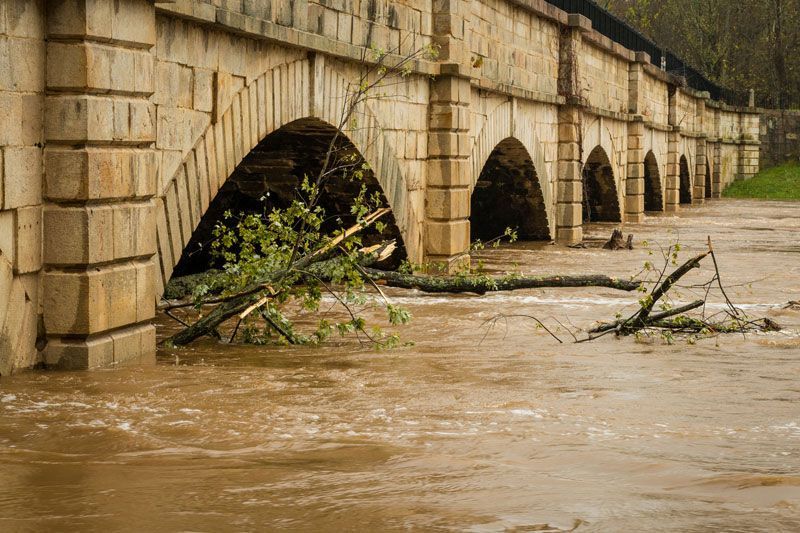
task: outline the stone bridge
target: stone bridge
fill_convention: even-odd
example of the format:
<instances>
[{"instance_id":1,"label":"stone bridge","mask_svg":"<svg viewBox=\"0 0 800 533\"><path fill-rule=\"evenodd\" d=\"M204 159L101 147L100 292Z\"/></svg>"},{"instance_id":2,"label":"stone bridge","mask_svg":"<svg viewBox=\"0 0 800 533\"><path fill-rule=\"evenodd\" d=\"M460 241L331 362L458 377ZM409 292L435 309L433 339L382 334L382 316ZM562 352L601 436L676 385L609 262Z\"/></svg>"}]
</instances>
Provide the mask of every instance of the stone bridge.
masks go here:
<instances>
[{"instance_id":1,"label":"stone bridge","mask_svg":"<svg viewBox=\"0 0 800 533\"><path fill-rule=\"evenodd\" d=\"M718 195L731 180L751 177L758 169L758 115L751 109L731 108L685 86L683 80L656 69L645 54L623 48L592 29L589 19L561 11L540 0L181 0L5 0L0 11L0 375L39 364L67 368L88 368L151 357L156 349L153 319L157 298L206 219L225 207L220 196L291 187L335 130L345 97L366 66L367 48L388 50L392 61L431 44L440 49L436 61L418 60L391 92L361 107L357 124L343 133L364 158L393 212L395 224L410 260L452 264L462 261L472 236L488 235L506 226L519 226L522 238L578 242L585 221L640 222L647 211L673 211Z\"/></svg>"}]
</instances>

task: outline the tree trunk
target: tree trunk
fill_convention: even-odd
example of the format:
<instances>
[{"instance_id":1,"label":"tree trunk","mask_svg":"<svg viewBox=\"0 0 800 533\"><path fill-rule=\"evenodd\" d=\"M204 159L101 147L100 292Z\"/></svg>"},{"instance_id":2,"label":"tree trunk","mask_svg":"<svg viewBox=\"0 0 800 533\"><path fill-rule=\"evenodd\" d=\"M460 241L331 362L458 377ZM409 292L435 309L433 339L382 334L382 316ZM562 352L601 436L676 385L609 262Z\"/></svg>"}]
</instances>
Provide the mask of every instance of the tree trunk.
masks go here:
<instances>
[{"instance_id":1,"label":"tree trunk","mask_svg":"<svg viewBox=\"0 0 800 533\"><path fill-rule=\"evenodd\" d=\"M634 291L639 287L639 283L600 275L562 276L521 276L517 275L499 276L467 276L445 277L415 275L365 268L364 271L375 281L394 287L419 290L423 292L434 293L465 293L484 294L488 292L496 292L540 288L597 287L604 287L626 291Z\"/></svg>"}]
</instances>

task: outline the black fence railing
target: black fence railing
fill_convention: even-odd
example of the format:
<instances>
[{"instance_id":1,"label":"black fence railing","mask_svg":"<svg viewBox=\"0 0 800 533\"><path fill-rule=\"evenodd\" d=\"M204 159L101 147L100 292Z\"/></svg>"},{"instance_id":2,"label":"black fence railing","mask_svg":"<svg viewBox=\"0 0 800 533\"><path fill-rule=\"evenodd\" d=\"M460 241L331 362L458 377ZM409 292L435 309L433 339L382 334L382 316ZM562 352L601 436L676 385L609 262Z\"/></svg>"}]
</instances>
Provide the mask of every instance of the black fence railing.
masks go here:
<instances>
[{"instance_id":1,"label":"black fence railing","mask_svg":"<svg viewBox=\"0 0 800 533\"><path fill-rule=\"evenodd\" d=\"M590 19L595 30L617 43L632 51L645 52L649 54L653 64L673 74L679 75L686 79L687 85L693 89L710 93L712 99L722 101L730 105L741 106L747 106L749 102L749 93L730 89L719 85L711 81L699 71L671 52L662 48L626 23L614 15L590 0L545 0L550 4L555 6L567 12L580 14Z\"/></svg>"}]
</instances>

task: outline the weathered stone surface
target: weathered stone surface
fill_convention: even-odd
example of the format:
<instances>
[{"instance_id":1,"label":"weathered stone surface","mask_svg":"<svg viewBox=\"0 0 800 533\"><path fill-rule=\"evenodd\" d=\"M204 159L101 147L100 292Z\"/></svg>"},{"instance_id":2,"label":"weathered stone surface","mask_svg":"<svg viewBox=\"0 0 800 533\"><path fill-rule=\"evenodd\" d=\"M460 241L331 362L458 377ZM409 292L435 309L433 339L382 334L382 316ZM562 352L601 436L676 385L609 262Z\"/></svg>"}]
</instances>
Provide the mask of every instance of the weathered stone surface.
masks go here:
<instances>
[{"instance_id":1,"label":"weathered stone surface","mask_svg":"<svg viewBox=\"0 0 800 533\"><path fill-rule=\"evenodd\" d=\"M573 244L581 239L584 201L584 170L606 173L607 198L630 221L641 220L645 205L680 209L681 158L688 160L692 200L719 195L729 182L754 175L759 165L759 115L705 101L705 95L674 85L675 81L648 63L646 56L626 50L594 31L588 21L537 2L390 2L371 13L368 2L180 1L155 5L151 0L9 0L4 4L15 16L0 16L0 115L8 127L0 128L0 257L12 266L10 282L0 274L0 314L13 298L31 301L0 340L0 346L25 346L17 360L0 359L0 372L33 364L37 356L32 344L39 309L43 307L50 340L45 361L61 367L86 368L116 363L153 350L152 328L142 326L154 313L153 303L221 188L250 161L248 154L276 132L313 117L319 124L305 133L309 147L323 139L321 125L336 128L351 84L359 83L366 46L408 54L432 43L442 46L437 61L411 61L409 75L359 108L344 132L368 163L389 204L410 258L418 263L429 259L450 268L467 260L471 223L492 213L470 213L476 187L500 186L478 180L485 168L508 179L497 182L509 187L506 213L534 205L543 219L535 234ZM305 161L301 152L260 159L283 162L254 170L279 182ZM518 148L499 159L491 153L510 142ZM597 147L607 156L607 162L587 161ZM270 180L261 179L261 193L269 190Z\"/></svg>"}]
</instances>

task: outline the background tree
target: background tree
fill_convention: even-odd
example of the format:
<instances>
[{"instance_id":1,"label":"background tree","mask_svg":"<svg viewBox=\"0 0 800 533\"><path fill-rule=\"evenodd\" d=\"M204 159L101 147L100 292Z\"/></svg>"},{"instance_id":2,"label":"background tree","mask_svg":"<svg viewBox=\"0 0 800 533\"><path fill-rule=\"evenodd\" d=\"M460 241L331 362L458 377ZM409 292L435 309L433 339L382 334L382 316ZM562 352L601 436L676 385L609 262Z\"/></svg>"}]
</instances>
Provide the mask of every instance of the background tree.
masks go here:
<instances>
[{"instance_id":1,"label":"background tree","mask_svg":"<svg viewBox=\"0 0 800 533\"><path fill-rule=\"evenodd\" d=\"M759 105L777 107L798 107L800 103L800 56L795 52L800 44L800 0L625 0L605 0L597 3L633 26L662 47L671 51L699 70L715 83L732 88L756 90Z\"/></svg>"}]
</instances>

